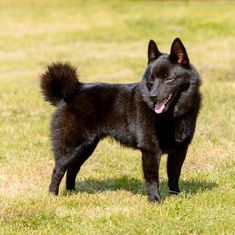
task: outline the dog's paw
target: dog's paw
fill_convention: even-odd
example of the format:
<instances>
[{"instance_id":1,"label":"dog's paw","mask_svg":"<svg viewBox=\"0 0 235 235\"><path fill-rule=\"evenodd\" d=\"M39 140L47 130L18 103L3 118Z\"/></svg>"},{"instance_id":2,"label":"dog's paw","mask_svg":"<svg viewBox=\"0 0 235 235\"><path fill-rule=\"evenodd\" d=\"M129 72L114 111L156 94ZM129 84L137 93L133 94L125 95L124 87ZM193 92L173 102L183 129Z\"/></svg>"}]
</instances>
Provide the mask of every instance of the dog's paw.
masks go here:
<instances>
[{"instance_id":1,"label":"dog's paw","mask_svg":"<svg viewBox=\"0 0 235 235\"><path fill-rule=\"evenodd\" d=\"M50 185L49 189L49 193L53 194L53 195L57 196L59 192L58 188L57 188L52 185Z\"/></svg>"},{"instance_id":2,"label":"dog's paw","mask_svg":"<svg viewBox=\"0 0 235 235\"><path fill-rule=\"evenodd\" d=\"M160 205L161 201L160 196L158 195L150 195L152 196L148 196L149 202L154 203L159 203Z\"/></svg>"},{"instance_id":3,"label":"dog's paw","mask_svg":"<svg viewBox=\"0 0 235 235\"><path fill-rule=\"evenodd\" d=\"M177 191L171 190L169 189L168 191L170 195L175 195L175 196L179 194L180 192L181 191Z\"/></svg>"},{"instance_id":4,"label":"dog's paw","mask_svg":"<svg viewBox=\"0 0 235 235\"><path fill-rule=\"evenodd\" d=\"M158 188L158 183L156 182L146 182L146 189L148 197L148 200L153 203L157 202L160 203L161 201Z\"/></svg>"}]
</instances>

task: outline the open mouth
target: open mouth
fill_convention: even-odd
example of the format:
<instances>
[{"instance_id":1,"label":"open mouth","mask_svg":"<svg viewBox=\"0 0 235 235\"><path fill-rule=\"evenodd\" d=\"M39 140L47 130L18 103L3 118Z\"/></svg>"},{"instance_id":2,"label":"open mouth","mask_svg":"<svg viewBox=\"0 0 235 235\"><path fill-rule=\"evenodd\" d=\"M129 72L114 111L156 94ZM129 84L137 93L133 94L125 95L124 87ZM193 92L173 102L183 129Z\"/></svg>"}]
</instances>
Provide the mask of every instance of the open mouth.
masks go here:
<instances>
[{"instance_id":1,"label":"open mouth","mask_svg":"<svg viewBox=\"0 0 235 235\"><path fill-rule=\"evenodd\" d=\"M172 97L172 92L168 97L162 100L157 102L157 103L154 104L154 111L158 114L162 113L166 107L167 103L168 104Z\"/></svg>"}]
</instances>

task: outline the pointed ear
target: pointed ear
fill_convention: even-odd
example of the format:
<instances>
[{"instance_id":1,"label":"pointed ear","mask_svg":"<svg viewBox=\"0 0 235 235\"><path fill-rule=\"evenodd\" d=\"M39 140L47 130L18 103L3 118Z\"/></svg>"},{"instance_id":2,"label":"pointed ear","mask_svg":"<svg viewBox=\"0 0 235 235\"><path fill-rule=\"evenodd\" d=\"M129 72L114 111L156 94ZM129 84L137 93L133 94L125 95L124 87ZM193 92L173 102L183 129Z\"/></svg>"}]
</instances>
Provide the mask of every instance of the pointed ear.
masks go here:
<instances>
[{"instance_id":1,"label":"pointed ear","mask_svg":"<svg viewBox=\"0 0 235 235\"><path fill-rule=\"evenodd\" d=\"M148 64L159 57L161 54L161 52L159 51L157 46L154 40L150 40L149 42L148 49Z\"/></svg>"},{"instance_id":2,"label":"pointed ear","mask_svg":"<svg viewBox=\"0 0 235 235\"><path fill-rule=\"evenodd\" d=\"M185 48L183 44L179 38L176 38L173 42L171 48L170 57L172 61L180 64L187 67L188 66L190 62Z\"/></svg>"}]
</instances>

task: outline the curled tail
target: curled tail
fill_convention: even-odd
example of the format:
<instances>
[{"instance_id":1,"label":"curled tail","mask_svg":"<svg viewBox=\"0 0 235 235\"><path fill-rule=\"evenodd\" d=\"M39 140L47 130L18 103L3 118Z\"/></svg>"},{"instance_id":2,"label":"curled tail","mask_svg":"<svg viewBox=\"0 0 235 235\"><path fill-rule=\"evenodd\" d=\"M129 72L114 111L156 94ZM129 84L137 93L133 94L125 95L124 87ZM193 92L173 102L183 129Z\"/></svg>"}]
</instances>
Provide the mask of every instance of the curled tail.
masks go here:
<instances>
[{"instance_id":1,"label":"curled tail","mask_svg":"<svg viewBox=\"0 0 235 235\"><path fill-rule=\"evenodd\" d=\"M42 90L42 94L43 94L45 100L49 102L53 105L56 105L59 101L63 99L65 102L69 102L73 97L76 93L80 85L79 80L78 82L78 77L76 68L72 66L68 63L63 63L57 62L59 63L54 63L48 66L46 72L41 75L40 85Z\"/></svg>"}]
</instances>

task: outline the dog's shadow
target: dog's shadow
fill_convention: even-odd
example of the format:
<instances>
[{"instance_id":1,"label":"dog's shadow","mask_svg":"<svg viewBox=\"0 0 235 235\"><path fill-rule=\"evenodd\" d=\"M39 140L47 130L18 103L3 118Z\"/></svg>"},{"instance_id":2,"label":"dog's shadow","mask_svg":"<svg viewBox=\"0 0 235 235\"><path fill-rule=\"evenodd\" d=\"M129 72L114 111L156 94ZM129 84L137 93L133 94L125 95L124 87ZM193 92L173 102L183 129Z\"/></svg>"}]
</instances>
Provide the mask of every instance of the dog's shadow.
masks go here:
<instances>
[{"instance_id":1,"label":"dog's shadow","mask_svg":"<svg viewBox=\"0 0 235 235\"><path fill-rule=\"evenodd\" d=\"M91 194L107 191L116 191L121 190L128 191L134 194L137 194L146 195L144 185L142 181L134 178L131 178L125 175L119 178L109 178L102 180L87 180L81 181L76 183L76 189L73 193L81 192L85 192ZM205 181L201 180L180 180L180 185L181 191L187 194L195 194L198 192L202 192L206 191L211 190L218 185L214 182ZM167 186L167 182L164 178L160 183L160 192L163 198L167 197L169 195L167 192L168 188Z\"/></svg>"}]
</instances>

